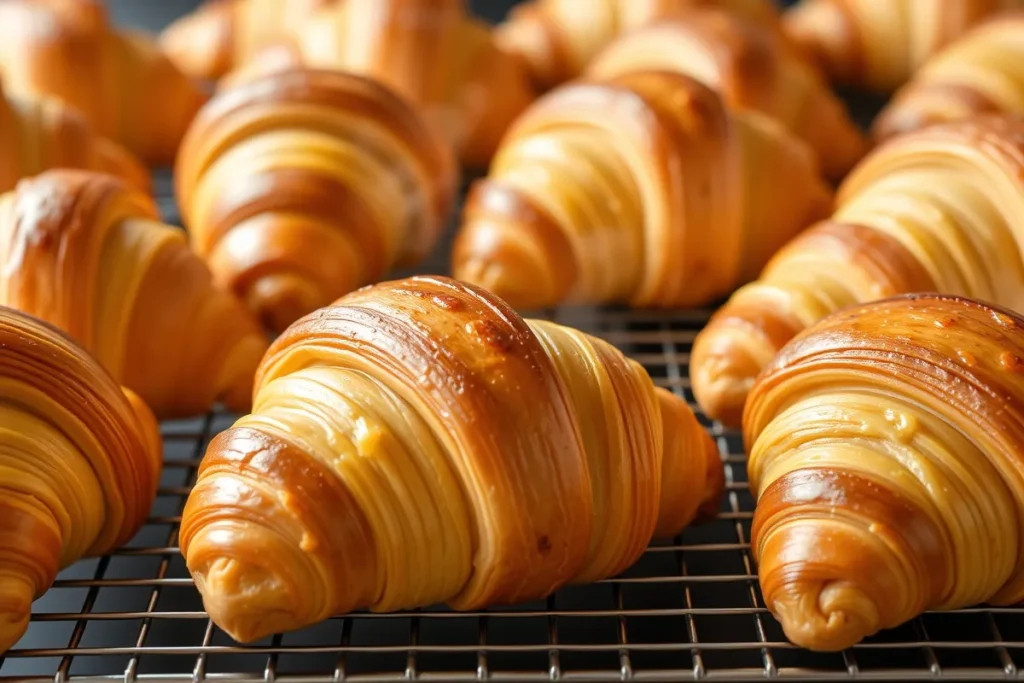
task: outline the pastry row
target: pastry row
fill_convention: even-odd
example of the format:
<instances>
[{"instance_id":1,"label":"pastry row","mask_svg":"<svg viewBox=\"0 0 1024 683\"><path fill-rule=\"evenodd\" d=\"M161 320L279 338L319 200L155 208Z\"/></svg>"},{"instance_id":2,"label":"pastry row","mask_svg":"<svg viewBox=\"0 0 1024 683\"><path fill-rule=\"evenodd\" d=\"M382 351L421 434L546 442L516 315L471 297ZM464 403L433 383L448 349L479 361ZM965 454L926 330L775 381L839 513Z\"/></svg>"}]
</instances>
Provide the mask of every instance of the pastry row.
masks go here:
<instances>
[{"instance_id":1,"label":"pastry row","mask_svg":"<svg viewBox=\"0 0 1024 683\"><path fill-rule=\"evenodd\" d=\"M111 28L100 4L83 0L13 0L0 6L0 22L18 38L0 47L4 86L0 137L12 152L0 161L0 381L5 387L0 441L0 651L24 631L32 601L67 563L123 544L143 521L159 477L160 447L154 419L199 413L219 402L247 415L211 444L181 523L181 549L214 621L240 641L299 627L351 609L394 610L445 601L462 610L541 597L564 585L611 576L633 563L652 537L672 537L694 519L714 514L723 484L716 448L683 399L655 387L642 368L603 341L542 321L521 319L514 309L579 302L665 307L705 305L738 289L693 345L693 392L708 414L744 428L758 508L752 536L767 604L797 644L834 650L927 609L1021 600L1020 501L1021 318L1024 182L1024 74L1019 57L1024 16L1012 12L981 21L1009 1L914 4L890 15L874 2L809 0L781 19L767 2L722 1L650 22L671 4L594 3L588 24L568 20L568 4L544 0L524 7L493 36L454 2L220 2L169 30L163 41L174 62L195 76L226 76L210 100L144 37ZM455 203L459 164L483 163L493 155L488 175L470 189L452 256L454 275L369 285L434 249ZM912 78L876 123L873 152L821 75L886 89ZM149 174L134 154L152 163L175 158L175 188L187 234L162 223L148 194ZM265 330L283 333L268 351Z\"/></svg>"}]
</instances>

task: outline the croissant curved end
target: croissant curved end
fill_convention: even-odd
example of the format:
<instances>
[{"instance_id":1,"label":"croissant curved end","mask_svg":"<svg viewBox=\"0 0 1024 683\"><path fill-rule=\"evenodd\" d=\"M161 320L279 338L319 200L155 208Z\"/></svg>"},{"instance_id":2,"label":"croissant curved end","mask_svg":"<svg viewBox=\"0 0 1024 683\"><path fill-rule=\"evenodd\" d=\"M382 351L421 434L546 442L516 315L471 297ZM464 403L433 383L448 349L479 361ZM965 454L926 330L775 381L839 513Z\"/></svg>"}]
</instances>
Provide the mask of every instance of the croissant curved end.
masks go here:
<instances>
[{"instance_id":1,"label":"croissant curved end","mask_svg":"<svg viewBox=\"0 0 1024 683\"><path fill-rule=\"evenodd\" d=\"M106 138L99 138L96 142L95 151L98 170L119 177L134 189L150 194L152 190L152 179L149 170L124 147Z\"/></svg>"},{"instance_id":2,"label":"croissant curved end","mask_svg":"<svg viewBox=\"0 0 1024 683\"><path fill-rule=\"evenodd\" d=\"M329 302L324 300L323 294L317 284L295 273L271 273L257 279L247 288L244 298L249 309L254 311L265 327L275 332L282 332L293 322Z\"/></svg>"},{"instance_id":3,"label":"croissant curved end","mask_svg":"<svg viewBox=\"0 0 1024 683\"><path fill-rule=\"evenodd\" d=\"M797 646L822 651L840 651L880 630L880 617L875 603L856 586L847 581L833 580L810 585L793 586L792 591L780 598L776 598L769 607L779 620L788 639Z\"/></svg>"},{"instance_id":4,"label":"croissant curved end","mask_svg":"<svg viewBox=\"0 0 1024 683\"><path fill-rule=\"evenodd\" d=\"M729 427L737 427L741 422L746 398L759 372L759 366L751 354L740 348L735 348L735 353L713 355L697 360L697 349L695 345L694 350L694 359L691 365L691 383L695 397L705 414Z\"/></svg>"},{"instance_id":5,"label":"croissant curved end","mask_svg":"<svg viewBox=\"0 0 1024 683\"><path fill-rule=\"evenodd\" d=\"M4 653L14 645L27 630L31 612L32 603L35 596L33 585L22 576L15 576L0 575L0 654Z\"/></svg>"},{"instance_id":6,"label":"croissant curved end","mask_svg":"<svg viewBox=\"0 0 1024 683\"><path fill-rule=\"evenodd\" d=\"M166 28L160 36L160 48L180 70L195 78L215 80L225 75L231 68L230 46L232 1L222 1L208 4L195 12L179 19Z\"/></svg>"}]
</instances>

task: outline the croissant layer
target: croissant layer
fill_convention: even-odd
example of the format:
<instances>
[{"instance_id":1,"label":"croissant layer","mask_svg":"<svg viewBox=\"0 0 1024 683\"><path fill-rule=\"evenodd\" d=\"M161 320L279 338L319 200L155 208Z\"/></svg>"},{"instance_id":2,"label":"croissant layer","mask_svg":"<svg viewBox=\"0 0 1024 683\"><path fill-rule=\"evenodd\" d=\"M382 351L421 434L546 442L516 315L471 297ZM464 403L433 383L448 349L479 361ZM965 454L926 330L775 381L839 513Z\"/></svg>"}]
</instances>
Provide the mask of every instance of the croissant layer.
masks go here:
<instances>
[{"instance_id":1,"label":"croissant layer","mask_svg":"<svg viewBox=\"0 0 1024 683\"><path fill-rule=\"evenodd\" d=\"M894 138L871 153L848 177L838 192L837 208L831 220L811 227L773 256L758 280L735 292L695 340L691 360L691 377L695 396L706 413L729 424L738 424L747 394L757 375L792 336L840 308L905 293L935 291L978 298L1017 309L1024 305L1024 268L1022 262L1024 227L1024 121L1014 117L986 116L931 127Z\"/></svg>"},{"instance_id":2,"label":"croissant layer","mask_svg":"<svg viewBox=\"0 0 1024 683\"><path fill-rule=\"evenodd\" d=\"M953 609L978 603L1013 604L1024 598L1024 549L1019 542L1024 496L1020 442L1024 435L1023 319L1005 309L962 298L935 294L907 296L850 308L824 319L786 345L753 387L744 416L744 438L750 446L748 465L751 486L758 499L751 536L767 607L779 618L789 638L798 645L820 650L840 650L881 629L895 627L927 609Z\"/></svg>"},{"instance_id":3,"label":"croissant layer","mask_svg":"<svg viewBox=\"0 0 1024 683\"><path fill-rule=\"evenodd\" d=\"M627 301L636 306L683 306L704 304L755 276L774 251L804 226L829 211L831 194L818 175L813 153L772 119L752 111L728 112L718 94L684 74L662 71L634 71L605 80L564 85L540 99L516 123L505 138L486 179L474 184L467 201L452 260L455 277L485 287L518 308L551 306L567 300L590 302ZM774 192L765 179L787 177L787 193Z\"/></svg>"},{"instance_id":4,"label":"croissant layer","mask_svg":"<svg viewBox=\"0 0 1024 683\"><path fill-rule=\"evenodd\" d=\"M0 70L10 91L21 96L58 98L81 112L99 133L119 142L146 161L155 164L170 164L189 122L205 99L204 93L171 63L151 37L139 32L119 30L111 24L102 0L10 0L0 4L0 26L4 27L4 39L0 44Z\"/></svg>"},{"instance_id":5,"label":"croissant layer","mask_svg":"<svg viewBox=\"0 0 1024 683\"><path fill-rule=\"evenodd\" d=\"M717 507L723 486L717 448L681 399L655 387L643 369L603 341L545 321L524 321L494 295L451 279L419 277L365 288L295 323L273 344L258 373L254 411L212 442L183 515L181 549L214 621L238 640L248 641L362 607L385 611L447 602L459 610L540 598L571 581L589 581L615 574L635 562L655 532L674 535L697 516Z\"/></svg>"},{"instance_id":6,"label":"croissant layer","mask_svg":"<svg viewBox=\"0 0 1024 683\"><path fill-rule=\"evenodd\" d=\"M22 310L62 328L99 360L117 381L134 390L161 417L200 414L222 399L230 409L243 410L249 406L253 374L267 343L255 322L236 298L215 287L209 270L188 247L183 232L159 222L153 200L106 175L59 170L21 181L15 190L0 198L0 303Z\"/></svg>"},{"instance_id":7,"label":"croissant layer","mask_svg":"<svg viewBox=\"0 0 1024 683\"><path fill-rule=\"evenodd\" d=\"M416 264L434 247L455 198L457 171L450 147L406 101L382 85L360 76L330 71L297 69L264 74L223 91L202 110L184 141L175 173L176 193L196 251L207 261L218 283L238 294L271 330L280 331L300 317L361 286L381 279L392 267Z\"/></svg>"},{"instance_id":8,"label":"croissant layer","mask_svg":"<svg viewBox=\"0 0 1024 683\"><path fill-rule=\"evenodd\" d=\"M55 328L14 310L0 307L0 390L5 398L0 408L0 655L23 635L29 623L32 602L51 586L59 570L84 556L107 553L128 540L144 522L156 493L162 459L158 426L151 412L133 393L117 386L94 359Z\"/></svg>"}]
</instances>

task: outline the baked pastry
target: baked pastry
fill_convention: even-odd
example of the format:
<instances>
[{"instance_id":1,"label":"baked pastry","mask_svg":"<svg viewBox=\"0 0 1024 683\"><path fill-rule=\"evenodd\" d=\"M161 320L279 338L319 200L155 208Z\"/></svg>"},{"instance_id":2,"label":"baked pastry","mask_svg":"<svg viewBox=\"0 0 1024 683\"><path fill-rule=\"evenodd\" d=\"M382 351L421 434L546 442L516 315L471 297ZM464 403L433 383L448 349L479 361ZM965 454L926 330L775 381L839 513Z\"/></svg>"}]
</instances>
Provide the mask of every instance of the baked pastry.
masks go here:
<instances>
[{"instance_id":1,"label":"baked pastry","mask_svg":"<svg viewBox=\"0 0 1024 683\"><path fill-rule=\"evenodd\" d=\"M457 169L450 147L407 102L382 85L363 77L337 72L302 69L268 73L221 92L200 113L184 141L175 174L178 201L195 249L207 260L219 283L237 293L269 328L279 332L295 320L350 291L382 278L392 267L416 263L434 247L451 209L457 187Z\"/></svg>"},{"instance_id":2,"label":"baked pastry","mask_svg":"<svg viewBox=\"0 0 1024 683\"><path fill-rule=\"evenodd\" d=\"M267 343L256 322L235 298L214 286L210 271L188 247L184 232L160 223L154 201L108 175L57 169L19 182L15 190L0 197L0 303L26 312L62 328L98 360L117 382L132 389L162 418L206 413L219 398L232 410L246 410L250 404L253 375Z\"/></svg>"},{"instance_id":3,"label":"baked pastry","mask_svg":"<svg viewBox=\"0 0 1024 683\"><path fill-rule=\"evenodd\" d=\"M640 556L655 531L674 535L700 511L714 512L724 485L717 448L682 399L654 386L644 370L605 342L545 321L525 321L492 294L447 278L419 277L362 289L294 324L273 344L259 371L253 412L211 442L183 514L179 543L213 622L240 642L302 627L363 606L385 612L444 601L461 610L540 598L571 581L593 581L622 571Z\"/></svg>"},{"instance_id":4,"label":"baked pastry","mask_svg":"<svg viewBox=\"0 0 1024 683\"><path fill-rule=\"evenodd\" d=\"M133 155L118 144L97 134L79 113L58 101L50 98L19 98L6 94L0 78L0 193L12 189L19 179L37 174L51 168L76 168L105 172L119 177L137 189L149 192L151 185L149 172Z\"/></svg>"},{"instance_id":5,"label":"baked pastry","mask_svg":"<svg viewBox=\"0 0 1024 683\"><path fill-rule=\"evenodd\" d=\"M1024 10L998 13L928 60L909 83L903 87L875 120L872 131L879 140L937 123L956 120L986 113L1003 113L1024 114L1024 42L1020 39L1024 31Z\"/></svg>"},{"instance_id":6,"label":"baked pastry","mask_svg":"<svg viewBox=\"0 0 1024 683\"><path fill-rule=\"evenodd\" d=\"M838 180L867 152L866 140L840 101L817 72L795 53L776 32L754 21L722 9L694 9L631 31L613 42L592 61L586 72L588 78L601 80L638 70L660 69L680 72L695 78L720 93L731 108L757 110L774 117L813 148L827 178Z\"/></svg>"},{"instance_id":7,"label":"baked pastry","mask_svg":"<svg viewBox=\"0 0 1024 683\"><path fill-rule=\"evenodd\" d=\"M127 542L144 522L155 497L162 461L162 447L157 423L147 407L129 390L121 390L95 360L58 330L22 313L0 307L0 384L4 396L0 409L0 635L0 655L12 646L27 630L33 600L50 588L59 570L83 557L104 554Z\"/></svg>"},{"instance_id":8,"label":"baked pastry","mask_svg":"<svg viewBox=\"0 0 1024 683\"><path fill-rule=\"evenodd\" d=\"M982 20L1001 9L1024 6L1023 0L927 0L920 2L905 0L803 0L786 12L783 18L784 31L805 55L838 83L889 93L903 85L933 55Z\"/></svg>"},{"instance_id":9,"label":"baked pastry","mask_svg":"<svg viewBox=\"0 0 1024 683\"><path fill-rule=\"evenodd\" d=\"M488 177L475 183L467 199L462 226L454 247L453 268L457 278L483 286L518 308L553 306L561 302L628 302L636 306L684 307L709 302L756 275L777 247L831 209L831 193L820 178L813 152L773 119L752 111L728 112L718 94L686 75L659 71L635 71L602 81L569 83L542 97L513 125L494 160ZM785 193L773 182L785 177Z\"/></svg>"},{"instance_id":10,"label":"baked pastry","mask_svg":"<svg viewBox=\"0 0 1024 683\"><path fill-rule=\"evenodd\" d=\"M695 7L717 7L772 27L779 24L779 14L773 0L588 0L582 3L577 0L532 0L517 5L512 9L509 19L497 29L498 43L507 51L521 56L529 66L532 79L538 88L546 90L579 76L598 53L621 35L656 20L670 17Z\"/></svg>"},{"instance_id":11,"label":"baked pastry","mask_svg":"<svg viewBox=\"0 0 1024 683\"><path fill-rule=\"evenodd\" d=\"M1024 306L1024 272L1020 263L1024 222L1024 120L1005 117L984 117L939 125L889 140L857 166L839 190L834 217L803 232L773 258L757 281L737 290L694 341L690 368L693 391L705 413L730 425L738 424L753 379L794 335L839 308L904 293L933 291L970 296L1014 307Z\"/></svg>"},{"instance_id":12,"label":"baked pastry","mask_svg":"<svg viewBox=\"0 0 1024 683\"><path fill-rule=\"evenodd\" d=\"M190 120L206 98L205 94L164 56L154 39L143 33L118 29L111 24L101 0L7 0L0 3L0 21L4 34L0 46L0 71L9 92L22 96L53 96L81 111L99 133L121 143L148 163L156 164L169 163Z\"/></svg>"},{"instance_id":13,"label":"baked pastry","mask_svg":"<svg viewBox=\"0 0 1024 683\"><path fill-rule=\"evenodd\" d=\"M253 54L240 68L251 72L255 61L259 72L297 66L353 72L381 82L416 106L456 149L463 165L485 168L508 125L535 97L523 63L497 47L489 27L469 14L465 0L346 0L342 2L322 2L319 11L311 12L290 37Z\"/></svg>"},{"instance_id":14,"label":"baked pastry","mask_svg":"<svg viewBox=\"0 0 1024 683\"><path fill-rule=\"evenodd\" d=\"M1019 444L1024 432L1024 319L1006 309L946 295L915 295L853 307L820 321L786 346L753 387L744 417L744 436L750 448L748 467L751 486L758 499L750 537L765 602L794 644L817 650L840 650L881 629L897 626L927 610L953 609L985 602L1007 606L1024 600L1024 554L1018 522L1024 513L1024 481Z\"/></svg>"},{"instance_id":15,"label":"baked pastry","mask_svg":"<svg viewBox=\"0 0 1024 683\"><path fill-rule=\"evenodd\" d=\"M194 11L172 23L160 36L161 46L174 64L185 73L197 79L217 80L256 57L264 49L291 42L295 34L317 9L337 4L337 0L207 0Z\"/></svg>"}]
</instances>

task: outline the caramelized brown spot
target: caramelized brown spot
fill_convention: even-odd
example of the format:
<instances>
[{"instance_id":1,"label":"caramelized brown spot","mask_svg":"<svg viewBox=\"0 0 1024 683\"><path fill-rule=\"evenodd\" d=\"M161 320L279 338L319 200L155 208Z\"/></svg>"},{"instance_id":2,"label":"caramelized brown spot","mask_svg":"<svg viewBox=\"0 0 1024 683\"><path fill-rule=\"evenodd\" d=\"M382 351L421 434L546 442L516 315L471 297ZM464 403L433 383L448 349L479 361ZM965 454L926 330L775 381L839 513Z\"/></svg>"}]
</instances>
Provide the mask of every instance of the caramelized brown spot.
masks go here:
<instances>
[{"instance_id":1,"label":"caramelized brown spot","mask_svg":"<svg viewBox=\"0 0 1024 683\"><path fill-rule=\"evenodd\" d=\"M448 294L435 294L432 298L433 302L443 309L455 312L461 311L465 309L464 303L456 297Z\"/></svg>"},{"instance_id":2,"label":"caramelized brown spot","mask_svg":"<svg viewBox=\"0 0 1024 683\"><path fill-rule=\"evenodd\" d=\"M543 535L538 538L537 547L538 551L542 554L548 554L551 550L552 546L549 538L547 535Z\"/></svg>"},{"instance_id":3,"label":"caramelized brown spot","mask_svg":"<svg viewBox=\"0 0 1024 683\"><path fill-rule=\"evenodd\" d=\"M477 335L480 339L490 346L502 352L507 352L513 348L515 341L513 336L509 331L505 330L497 324L489 320L479 320L470 324L471 331Z\"/></svg>"},{"instance_id":4,"label":"caramelized brown spot","mask_svg":"<svg viewBox=\"0 0 1024 683\"><path fill-rule=\"evenodd\" d=\"M1017 355L1008 351L1004 351L1000 356L1000 362L1005 371L1016 373L1020 373L1024 372L1024 361Z\"/></svg>"}]
</instances>

